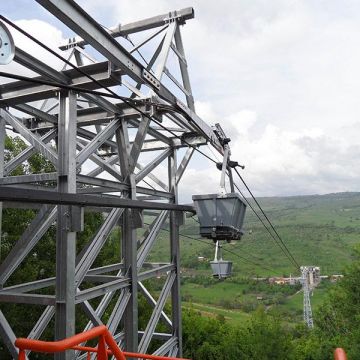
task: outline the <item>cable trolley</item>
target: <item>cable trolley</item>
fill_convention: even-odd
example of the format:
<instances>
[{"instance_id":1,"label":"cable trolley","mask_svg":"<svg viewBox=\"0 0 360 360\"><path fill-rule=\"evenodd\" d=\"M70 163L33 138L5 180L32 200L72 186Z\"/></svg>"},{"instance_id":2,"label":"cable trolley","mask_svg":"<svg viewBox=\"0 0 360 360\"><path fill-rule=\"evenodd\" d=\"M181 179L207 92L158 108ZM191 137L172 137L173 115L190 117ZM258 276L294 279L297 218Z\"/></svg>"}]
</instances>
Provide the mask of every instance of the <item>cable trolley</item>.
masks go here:
<instances>
[{"instance_id":1,"label":"cable trolley","mask_svg":"<svg viewBox=\"0 0 360 360\"><path fill-rule=\"evenodd\" d=\"M224 149L224 153L223 162L216 165L221 170L220 193L216 194L195 195L192 197L196 209L198 218L200 225L200 235L205 238L212 239L215 244L215 253L214 260L210 262L214 277L221 279L231 276L232 262L223 260L221 248L221 241L225 241L230 242L236 240L240 240L244 233L242 228L246 210L246 205L241 198L239 194L235 192L231 169L238 165L236 162L230 161L230 149L228 144L230 139L225 137L225 135L219 124L216 124L214 131L222 144ZM226 194L225 183L226 172L228 172L230 182L231 192Z\"/></svg>"}]
</instances>

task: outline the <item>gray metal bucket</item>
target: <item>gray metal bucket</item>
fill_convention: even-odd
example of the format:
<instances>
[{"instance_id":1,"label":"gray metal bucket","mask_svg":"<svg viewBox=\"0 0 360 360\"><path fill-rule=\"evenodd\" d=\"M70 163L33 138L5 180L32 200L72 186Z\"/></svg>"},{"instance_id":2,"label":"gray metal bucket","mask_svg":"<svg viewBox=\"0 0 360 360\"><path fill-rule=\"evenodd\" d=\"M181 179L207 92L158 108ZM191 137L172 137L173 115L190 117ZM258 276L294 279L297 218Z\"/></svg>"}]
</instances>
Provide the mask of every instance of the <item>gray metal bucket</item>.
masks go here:
<instances>
[{"instance_id":1,"label":"gray metal bucket","mask_svg":"<svg viewBox=\"0 0 360 360\"><path fill-rule=\"evenodd\" d=\"M210 261L211 269L212 267L213 276L219 278L226 278L231 276L232 268L232 263L231 261L219 260L213 260L215 261Z\"/></svg>"},{"instance_id":2,"label":"gray metal bucket","mask_svg":"<svg viewBox=\"0 0 360 360\"><path fill-rule=\"evenodd\" d=\"M246 204L243 202L238 193L231 193L222 195L217 194L195 195L192 198L197 211L197 215L200 223L200 236L215 240L225 240L229 241L234 240L239 240L244 233L242 229L246 208Z\"/></svg>"}]
</instances>

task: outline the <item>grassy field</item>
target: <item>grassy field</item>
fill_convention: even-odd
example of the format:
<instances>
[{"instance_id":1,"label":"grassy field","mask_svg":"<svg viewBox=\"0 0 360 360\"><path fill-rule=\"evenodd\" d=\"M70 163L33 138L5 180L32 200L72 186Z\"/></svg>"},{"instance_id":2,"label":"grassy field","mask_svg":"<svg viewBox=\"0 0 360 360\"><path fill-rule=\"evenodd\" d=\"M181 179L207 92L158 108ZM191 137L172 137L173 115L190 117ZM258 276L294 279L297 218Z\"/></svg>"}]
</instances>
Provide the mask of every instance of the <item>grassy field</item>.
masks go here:
<instances>
[{"instance_id":1,"label":"grassy field","mask_svg":"<svg viewBox=\"0 0 360 360\"><path fill-rule=\"evenodd\" d=\"M204 316L213 318L222 319L230 323L235 325L239 325L243 323L249 318L249 314L241 311L225 309L201 303L183 302L182 304L183 308L188 309L192 309L199 312Z\"/></svg>"},{"instance_id":2,"label":"grassy field","mask_svg":"<svg viewBox=\"0 0 360 360\"><path fill-rule=\"evenodd\" d=\"M260 306L264 307L268 311L273 311L279 313L284 322L291 323L297 323L302 321L303 315L303 293L298 287L284 292L284 285L268 285L265 281L261 285L262 289L258 289L244 280L244 283L225 282L203 285L190 282L185 282L182 286L183 307L187 308L189 307L201 312L205 316L216 317L223 316L226 321L235 324L246 320L253 311ZM329 281L325 280L314 290L311 300L313 311L315 312L323 302L325 294L332 285Z\"/></svg>"},{"instance_id":3,"label":"grassy field","mask_svg":"<svg viewBox=\"0 0 360 360\"><path fill-rule=\"evenodd\" d=\"M262 198L258 199L289 249L299 264L320 266L322 275L341 273L346 265L352 261L354 246L360 242L360 193L340 193L317 196L307 196ZM185 307L192 307L210 316L221 315L233 322L242 321L248 316L249 311L264 302L269 311L278 311L291 322L301 321L302 317L303 296L301 292L289 295L280 294L275 300L262 293L247 291L247 285L228 281L204 285L185 281L181 288ZM223 258L233 262L233 276L243 278L299 275L299 273L281 251L252 212L248 209L244 227L246 232L241 241L223 245ZM180 236L182 273L184 277L202 276L211 279L211 270L208 261L212 260L214 253L213 243L207 239L195 240ZM151 260L160 261L167 257L169 249L168 234L163 230L151 254ZM181 234L199 239L199 225L193 218L188 218L180 230ZM329 286L322 285L315 290L311 301L315 311L322 302ZM241 304L240 309L229 309L229 302L236 301ZM205 262L199 262L198 257L205 257ZM257 300L257 296L264 296L264 301ZM239 257L251 260L251 263ZM272 301L278 302L272 305Z\"/></svg>"},{"instance_id":4,"label":"grassy field","mask_svg":"<svg viewBox=\"0 0 360 360\"><path fill-rule=\"evenodd\" d=\"M289 321L294 322L298 322L302 321L303 315L303 292L301 291L293 295L285 298L283 303L275 306L276 311L278 311L283 314L283 317ZM325 296L332 285L327 282L323 282L313 291L313 295L311 297L311 302L313 313L315 313L324 301Z\"/></svg>"},{"instance_id":5,"label":"grassy field","mask_svg":"<svg viewBox=\"0 0 360 360\"><path fill-rule=\"evenodd\" d=\"M328 274L341 273L344 267L351 261L353 248L360 240L360 193L340 193L320 196L307 196L276 198L258 198L260 202L286 244L300 265L316 265L321 267L322 274ZM233 261L233 269L235 274L243 276L278 276L294 274L296 270L250 210L248 209L244 225L246 232L241 241L228 244L224 243L224 259ZM184 269L195 269L201 272L207 269L210 276L209 264L200 264L197 257L201 256L211 260L214 255L214 249L211 241L202 238L202 242L180 236L181 254L181 262ZM164 258L168 252L169 243L166 239L168 235L163 231L151 255L152 260L159 260ZM198 238L199 224L192 219L187 219L186 224L181 227L181 234ZM241 259L227 250L231 251L260 265L265 265L270 271Z\"/></svg>"}]
</instances>

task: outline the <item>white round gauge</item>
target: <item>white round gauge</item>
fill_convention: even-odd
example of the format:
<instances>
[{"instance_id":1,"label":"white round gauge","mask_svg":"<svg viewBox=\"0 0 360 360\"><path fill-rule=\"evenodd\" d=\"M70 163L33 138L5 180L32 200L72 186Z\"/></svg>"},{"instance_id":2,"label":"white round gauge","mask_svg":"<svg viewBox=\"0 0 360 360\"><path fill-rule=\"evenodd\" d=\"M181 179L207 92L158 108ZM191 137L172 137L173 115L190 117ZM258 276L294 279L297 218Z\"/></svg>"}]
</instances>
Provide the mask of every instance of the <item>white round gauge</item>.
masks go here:
<instances>
[{"instance_id":1,"label":"white round gauge","mask_svg":"<svg viewBox=\"0 0 360 360\"><path fill-rule=\"evenodd\" d=\"M13 39L9 31L5 25L1 22L0 23L0 65L5 65L9 63L13 60L15 53L15 47Z\"/></svg>"}]
</instances>

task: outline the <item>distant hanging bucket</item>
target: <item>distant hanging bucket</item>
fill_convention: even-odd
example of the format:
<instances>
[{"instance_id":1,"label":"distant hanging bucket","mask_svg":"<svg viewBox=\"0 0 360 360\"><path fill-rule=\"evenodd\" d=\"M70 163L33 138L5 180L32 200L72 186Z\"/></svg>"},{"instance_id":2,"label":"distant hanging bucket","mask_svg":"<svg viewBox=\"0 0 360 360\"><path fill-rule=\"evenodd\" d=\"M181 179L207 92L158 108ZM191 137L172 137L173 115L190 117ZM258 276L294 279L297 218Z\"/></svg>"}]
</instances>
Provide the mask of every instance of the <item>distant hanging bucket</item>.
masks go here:
<instances>
[{"instance_id":1,"label":"distant hanging bucket","mask_svg":"<svg viewBox=\"0 0 360 360\"><path fill-rule=\"evenodd\" d=\"M215 240L225 240L229 241L234 240L239 240L244 233L242 229L246 208L246 204L243 202L238 193L220 194L194 195L192 198L196 208L200 226L200 236Z\"/></svg>"},{"instance_id":2,"label":"distant hanging bucket","mask_svg":"<svg viewBox=\"0 0 360 360\"><path fill-rule=\"evenodd\" d=\"M232 272L232 263L231 261L219 260L213 260L215 261L210 261L211 269L212 267L213 277L214 277L220 278L218 279L230 277Z\"/></svg>"}]
</instances>

